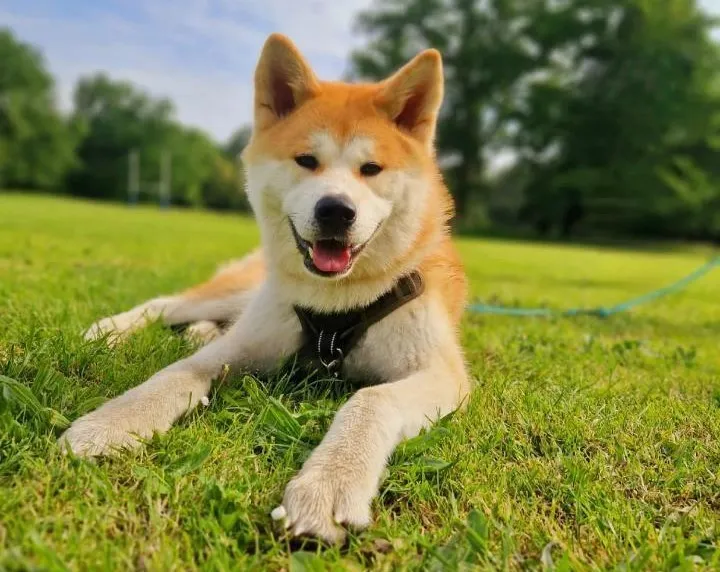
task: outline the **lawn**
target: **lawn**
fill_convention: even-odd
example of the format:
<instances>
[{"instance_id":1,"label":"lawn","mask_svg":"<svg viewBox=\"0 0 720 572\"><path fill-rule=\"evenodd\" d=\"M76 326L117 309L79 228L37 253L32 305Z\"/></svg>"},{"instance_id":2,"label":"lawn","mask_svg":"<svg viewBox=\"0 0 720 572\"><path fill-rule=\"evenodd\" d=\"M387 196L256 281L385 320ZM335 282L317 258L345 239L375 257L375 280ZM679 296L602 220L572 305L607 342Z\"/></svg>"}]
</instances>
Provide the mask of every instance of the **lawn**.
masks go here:
<instances>
[{"instance_id":1,"label":"lawn","mask_svg":"<svg viewBox=\"0 0 720 572\"><path fill-rule=\"evenodd\" d=\"M590 317L549 319L467 315L462 333L476 387L468 412L450 418L396 452L373 508L374 524L367 532L351 536L348 547L323 550L308 545L292 552L286 539L274 531L269 514L281 498L285 486L347 395L331 384L236 376L211 396L211 402L137 452L94 463L61 456L54 441L65 424L194 350L188 341L157 323L114 350L82 339L79 332L93 320L206 278L221 261L247 253L258 241L253 221L236 216L105 205L16 194L0 194L0 483L0 569L311 570L506 568L606 569L659 570L720 567L720 269L676 295L607 319ZM476 299L507 304L569 306L611 304L671 282L703 263L710 251L683 247L626 249L465 239L459 241Z\"/></svg>"}]
</instances>

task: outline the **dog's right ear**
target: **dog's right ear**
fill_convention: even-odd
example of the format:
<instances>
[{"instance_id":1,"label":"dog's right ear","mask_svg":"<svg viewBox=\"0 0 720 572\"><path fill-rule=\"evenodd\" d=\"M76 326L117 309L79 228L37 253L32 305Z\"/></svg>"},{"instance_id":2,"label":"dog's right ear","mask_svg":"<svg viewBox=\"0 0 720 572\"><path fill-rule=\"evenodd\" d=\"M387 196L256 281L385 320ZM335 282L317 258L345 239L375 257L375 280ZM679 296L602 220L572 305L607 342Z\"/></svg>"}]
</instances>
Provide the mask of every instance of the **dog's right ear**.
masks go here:
<instances>
[{"instance_id":1,"label":"dog's right ear","mask_svg":"<svg viewBox=\"0 0 720 572\"><path fill-rule=\"evenodd\" d=\"M444 85L442 58L436 49L427 49L416 56L393 75L380 84L381 88L376 103L401 129L422 142L432 149L435 135L437 120L443 98Z\"/></svg>"},{"instance_id":2,"label":"dog's right ear","mask_svg":"<svg viewBox=\"0 0 720 572\"><path fill-rule=\"evenodd\" d=\"M289 38L281 34L275 33L269 36L264 45L255 72L255 93L254 97L255 113L255 129L263 129L269 127L292 112L304 102L318 94L320 87L317 78L307 62Z\"/></svg>"}]
</instances>

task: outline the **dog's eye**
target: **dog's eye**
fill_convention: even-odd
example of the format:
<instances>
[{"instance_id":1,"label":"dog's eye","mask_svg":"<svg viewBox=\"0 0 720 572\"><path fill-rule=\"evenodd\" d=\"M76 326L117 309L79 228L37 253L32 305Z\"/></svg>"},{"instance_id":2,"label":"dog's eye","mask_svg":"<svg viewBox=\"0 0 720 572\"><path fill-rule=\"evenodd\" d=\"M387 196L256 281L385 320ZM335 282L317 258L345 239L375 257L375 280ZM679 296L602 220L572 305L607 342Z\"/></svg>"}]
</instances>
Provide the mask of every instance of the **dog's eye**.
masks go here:
<instances>
[{"instance_id":1,"label":"dog's eye","mask_svg":"<svg viewBox=\"0 0 720 572\"><path fill-rule=\"evenodd\" d=\"M383 170L381 166L376 163L370 162L361 165L360 170L361 175L368 177L374 176L378 174Z\"/></svg>"},{"instance_id":2,"label":"dog's eye","mask_svg":"<svg viewBox=\"0 0 720 572\"><path fill-rule=\"evenodd\" d=\"M316 170L319 166L319 162L315 156L307 154L295 156L295 162L300 166L304 168L312 171Z\"/></svg>"}]
</instances>

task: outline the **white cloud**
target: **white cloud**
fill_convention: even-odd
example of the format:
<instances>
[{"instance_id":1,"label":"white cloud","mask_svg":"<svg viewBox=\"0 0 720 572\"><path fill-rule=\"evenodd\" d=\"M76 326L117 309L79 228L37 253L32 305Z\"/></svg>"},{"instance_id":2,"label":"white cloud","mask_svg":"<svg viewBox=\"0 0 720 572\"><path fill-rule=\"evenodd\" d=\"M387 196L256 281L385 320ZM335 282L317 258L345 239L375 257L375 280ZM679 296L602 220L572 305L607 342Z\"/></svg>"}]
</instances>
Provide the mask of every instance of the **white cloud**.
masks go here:
<instances>
[{"instance_id":1,"label":"white cloud","mask_svg":"<svg viewBox=\"0 0 720 572\"><path fill-rule=\"evenodd\" d=\"M315 0L309 5L302 6L294 0L266 0L261 3L225 0L155 0L148 2L129 0L126 5L114 12L97 8L90 21L68 16L61 18L38 15L38 9L17 9L13 12L0 10L0 23L10 26L20 38L41 48L57 81L62 107L69 108L74 84L81 75L104 69L114 77L132 80L156 95L168 96L174 101L180 120L204 129L221 141L237 128L251 120L252 71L262 45L269 32L277 31L291 36L323 78L336 79L344 70L345 61L355 39L351 32L354 14L369 4L369 0Z\"/></svg>"},{"instance_id":2,"label":"white cloud","mask_svg":"<svg viewBox=\"0 0 720 572\"><path fill-rule=\"evenodd\" d=\"M262 45L269 32L278 31L286 34L294 40L323 78L336 79L344 72L349 51L356 46L359 38L352 33L354 15L371 4L372 0L309 0L302 3L292 0L128 0L112 9L99 2L90 10L84 2L86 15L83 19L72 15L73 0L64 0L65 15L58 18L55 0L45 0L45 5L56 7L54 12L42 10L43 0L21 3L10 2L14 9L0 7L0 25L10 25L21 39L40 46L57 80L62 103L68 108L73 86L79 76L103 69L113 76L134 81L154 94L168 96L174 101L181 120L204 129L220 140L225 139L234 129L250 120L252 71ZM700 0L707 10L720 15L720 0Z\"/></svg>"}]
</instances>

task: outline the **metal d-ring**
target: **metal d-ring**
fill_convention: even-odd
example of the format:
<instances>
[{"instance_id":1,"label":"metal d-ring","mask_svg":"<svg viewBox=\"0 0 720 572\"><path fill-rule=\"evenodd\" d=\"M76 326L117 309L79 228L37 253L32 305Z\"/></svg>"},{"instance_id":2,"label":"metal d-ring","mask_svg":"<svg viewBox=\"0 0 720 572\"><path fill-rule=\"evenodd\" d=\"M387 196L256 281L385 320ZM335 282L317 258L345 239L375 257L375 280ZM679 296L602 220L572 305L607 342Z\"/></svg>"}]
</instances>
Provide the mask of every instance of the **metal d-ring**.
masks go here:
<instances>
[{"instance_id":1,"label":"metal d-ring","mask_svg":"<svg viewBox=\"0 0 720 572\"><path fill-rule=\"evenodd\" d=\"M338 332L334 332L330 341L330 355L335 356L333 360L327 363L323 360L322 349L322 339L325 331L320 331L318 338L318 357L320 362L326 369L328 373L337 377L344 358L344 354L340 348L335 347L335 343Z\"/></svg>"}]
</instances>

